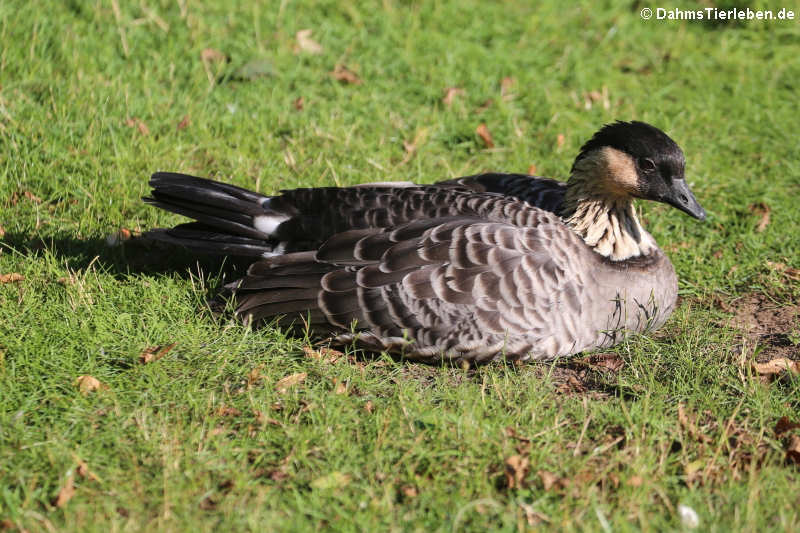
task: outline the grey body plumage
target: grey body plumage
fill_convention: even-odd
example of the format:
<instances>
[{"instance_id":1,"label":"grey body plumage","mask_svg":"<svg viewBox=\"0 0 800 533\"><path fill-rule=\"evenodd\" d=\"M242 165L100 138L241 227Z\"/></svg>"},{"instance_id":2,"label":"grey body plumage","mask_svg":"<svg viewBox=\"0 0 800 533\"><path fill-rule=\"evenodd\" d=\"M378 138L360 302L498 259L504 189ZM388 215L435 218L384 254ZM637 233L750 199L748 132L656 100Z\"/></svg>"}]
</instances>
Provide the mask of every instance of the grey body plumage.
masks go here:
<instances>
[{"instance_id":1,"label":"grey body plumage","mask_svg":"<svg viewBox=\"0 0 800 533\"><path fill-rule=\"evenodd\" d=\"M674 309L678 281L670 261L641 226L632 205L632 198L646 198L669 203L700 219L705 215L683 182L683 154L672 140L655 127L636 122L607 125L586 144L577 158L568 183L516 174L482 174L426 186L388 185L290 190L272 197L204 179L161 172L151 177L152 197L144 200L198 221L166 230L156 230L151 236L206 253L259 257L245 277L232 285L238 313L255 324L309 327L318 335L373 350L388 350L413 359L433 362L443 358L481 362L502 358L544 360L617 344L626 334L660 327Z\"/></svg>"}]
</instances>

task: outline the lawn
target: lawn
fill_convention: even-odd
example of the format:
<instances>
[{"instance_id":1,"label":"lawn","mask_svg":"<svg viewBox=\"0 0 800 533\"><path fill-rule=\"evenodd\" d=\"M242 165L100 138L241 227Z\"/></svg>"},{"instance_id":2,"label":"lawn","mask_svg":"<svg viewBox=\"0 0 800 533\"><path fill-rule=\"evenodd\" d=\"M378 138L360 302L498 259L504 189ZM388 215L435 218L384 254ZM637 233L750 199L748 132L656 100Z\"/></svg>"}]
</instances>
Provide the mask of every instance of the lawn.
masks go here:
<instances>
[{"instance_id":1,"label":"lawn","mask_svg":"<svg viewBox=\"0 0 800 533\"><path fill-rule=\"evenodd\" d=\"M642 2L321 2L55 1L0 3L0 531L244 531L679 530L691 526L678 509L693 509L703 531L796 530L800 525L800 430L800 379L792 359L800 359L800 185L798 96L800 21L719 22L642 20ZM488 170L526 172L565 179L578 148L600 125L617 119L649 121L669 133L687 153L687 178L710 217L701 224L664 205L641 205L645 225L673 260L680 279L681 304L662 331L627 341L604 354L549 364L494 364L477 368L419 365L376 354L330 352L275 329L249 330L225 314L213 314L204 302L242 266L130 241L111 247L106 237L177 224L182 218L142 204L149 174L160 169L204 175L268 193L287 188L402 179L425 183Z\"/></svg>"}]
</instances>

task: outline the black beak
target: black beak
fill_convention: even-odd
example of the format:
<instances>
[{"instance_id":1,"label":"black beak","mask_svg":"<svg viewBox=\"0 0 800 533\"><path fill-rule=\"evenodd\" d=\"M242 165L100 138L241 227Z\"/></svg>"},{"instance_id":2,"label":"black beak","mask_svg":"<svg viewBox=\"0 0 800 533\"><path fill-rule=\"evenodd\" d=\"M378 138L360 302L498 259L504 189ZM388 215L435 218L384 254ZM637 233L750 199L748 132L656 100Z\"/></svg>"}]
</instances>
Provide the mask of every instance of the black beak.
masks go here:
<instances>
[{"instance_id":1,"label":"black beak","mask_svg":"<svg viewBox=\"0 0 800 533\"><path fill-rule=\"evenodd\" d=\"M689 188L687 182L683 179L672 181L672 186L661 200L666 203L701 221L705 220L706 216L705 210L702 208Z\"/></svg>"}]
</instances>

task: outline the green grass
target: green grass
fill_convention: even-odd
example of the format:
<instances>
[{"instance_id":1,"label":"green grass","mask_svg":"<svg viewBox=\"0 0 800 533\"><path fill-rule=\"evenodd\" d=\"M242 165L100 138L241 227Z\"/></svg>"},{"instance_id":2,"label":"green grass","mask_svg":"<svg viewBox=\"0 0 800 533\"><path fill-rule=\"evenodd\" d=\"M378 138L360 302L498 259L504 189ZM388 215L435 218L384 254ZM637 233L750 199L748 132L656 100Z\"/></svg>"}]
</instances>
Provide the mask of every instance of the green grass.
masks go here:
<instances>
[{"instance_id":1,"label":"green grass","mask_svg":"<svg viewBox=\"0 0 800 533\"><path fill-rule=\"evenodd\" d=\"M798 420L800 383L791 377L764 385L749 369L755 346L742 343L715 302L759 291L794 306L800 290L766 261L799 268L800 236L797 88L800 73L799 22L716 24L640 20L641 5L586 2L334 2L140 2L73 1L38 3L13 0L0 3L0 252L0 274L20 273L21 282L0 284L0 520L5 528L33 531L236 530L514 530L534 527L570 530L680 530L679 503L699 513L702 531L797 529L798 473L772 429L782 415ZM148 175L159 169L211 176L268 193L284 188L392 180L428 182L486 170L524 171L533 164L540 175L565 178L580 144L602 124L617 119L642 119L665 129L686 151L688 180L711 217L702 225L662 205L642 205L648 230L667 248L679 274L683 302L662 333L614 348L627 365L618 373L593 373L588 392L561 379L569 365L486 366L475 370L421 366L378 356L328 363L303 356L303 341L270 329L251 331L226 317L216 318L203 303L227 271L176 257L165 270L164 252L152 259L139 249L106 247L104 238L122 227L139 230L176 224L181 218L141 204ZM529 458L530 467L516 488L507 487L503 462L514 454ZM323 53L295 53L295 34L310 28ZM156 363L137 363L143 348L174 343L176 347ZM92 375L109 387L83 396L73 382L81 375ZM750 206L762 202L771 207L770 222L760 233ZM340 84L329 73L345 63L364 83ZM304 371L306 380L279 395L277 380ZM59 508L52 501L72 477L75 495ZM485 122L497 146L486 150L474 130ZM441 100L447 86L465 89L448 108ZM226 62L201 61L205 48L225 53ZM415 156L406 162L403 141L421 139ZM514 77L513 98L501 97L502 78ZM545 490L542 471L563 480ZM678 421L681 404L697 431ZM586 105L592 90L608 96ZM531 445L510 436L506 428L532 440ZM81 460L96 477L78 473Z\"/></svg>"}]
</instances>

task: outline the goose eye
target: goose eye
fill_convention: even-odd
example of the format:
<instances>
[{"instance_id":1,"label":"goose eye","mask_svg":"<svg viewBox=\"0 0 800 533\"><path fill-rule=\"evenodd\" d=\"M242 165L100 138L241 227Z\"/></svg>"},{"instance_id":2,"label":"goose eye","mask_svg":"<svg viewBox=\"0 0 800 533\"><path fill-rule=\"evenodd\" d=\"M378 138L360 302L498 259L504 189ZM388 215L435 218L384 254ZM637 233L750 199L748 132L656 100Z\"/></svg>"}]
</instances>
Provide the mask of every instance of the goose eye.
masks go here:
<instances>
[{"instance_id":1,"label":"goose eye","mask_svg":"<svg viewBox=\"0 0 800 533\"><path fill-rule=\"evenodd\" d=\"M651 172L655 170L656 166L652 159L646 158L642 158L639 162L640 167L643 171L647 172Z\"/></svg>"}]
</instances>

